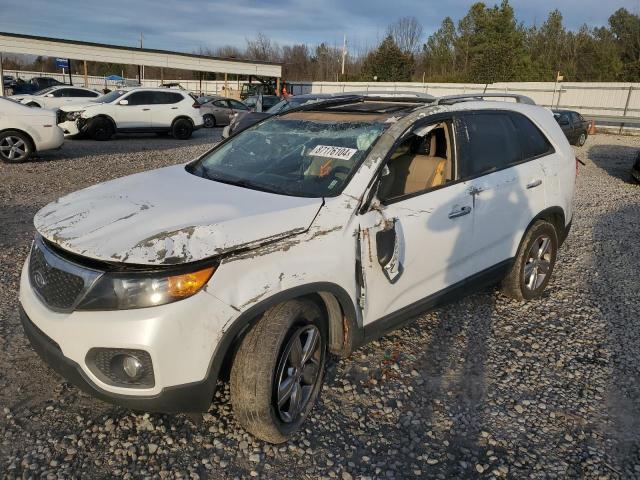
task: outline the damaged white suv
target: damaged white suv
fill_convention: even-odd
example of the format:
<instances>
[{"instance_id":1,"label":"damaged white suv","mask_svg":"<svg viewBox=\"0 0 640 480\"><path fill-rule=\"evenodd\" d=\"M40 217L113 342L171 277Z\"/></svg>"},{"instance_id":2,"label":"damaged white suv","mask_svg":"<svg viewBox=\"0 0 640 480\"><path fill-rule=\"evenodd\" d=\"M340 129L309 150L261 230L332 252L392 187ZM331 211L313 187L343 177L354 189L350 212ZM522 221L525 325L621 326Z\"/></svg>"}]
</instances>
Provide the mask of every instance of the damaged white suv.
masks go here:
<instances>
[{"instance_id":1,"label":"damaged white suv","mask_svg":"<svg viewBox=\"0 0 640 480\"><path fill-rule=\"evenodd\" d=\"M293 434L308 415L321 389L327 354L348 356L355 348L403 324L422 311L491 283L499 283L506 294L522 301L539 297L550 280L558 249L570 230L576 169L574 153L550 112L519 96L515 102L456 96L434 100L349 96L309 105L268 118L223 142L193 162L129 176L72 193L41 209L35 217L36 237L22 273L20 296L24 329L34 347L48 364L77 386L102 399L138 410L169 412L203 412L209 408L218 379L230 378L231 400L236 417L249 432L269 442L283 442Z\"/></svg>"}]
</instances>

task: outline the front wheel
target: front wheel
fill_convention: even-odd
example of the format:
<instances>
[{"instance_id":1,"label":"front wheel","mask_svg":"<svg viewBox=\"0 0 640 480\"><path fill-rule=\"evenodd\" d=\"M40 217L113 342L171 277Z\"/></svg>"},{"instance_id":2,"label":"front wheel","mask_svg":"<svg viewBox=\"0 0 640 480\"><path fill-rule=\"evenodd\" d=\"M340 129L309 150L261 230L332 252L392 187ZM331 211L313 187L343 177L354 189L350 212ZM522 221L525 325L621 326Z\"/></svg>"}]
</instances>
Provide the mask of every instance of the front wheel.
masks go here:
<instances>
[{"instance_id":1,"label":"front wheel","mask_svg":"<svg viewBox=\"0 0 640 480\"><path fill-rule=\"evenodd\" d=\"M10 163L17 163L27 161L34 150L30 139L22 132L10 130L0 133L0 158L4 161Z\"/></svg>"},{"instance_id":2,"label":"front wheel","mask_svg":"<svg viewBox=\"0 0 640 480\"><path fill-rule=\"evenodd\" d=\"M583 146L586 142L587 138L587 134L586 132L582 132L578 138L577 141L577 145L579 146Z\"/></svg>"},{"instance_id":3,"label":"front wheel","mask_svg":"<svg viewBox=\"0 0 640 480\"><path fill-rule=\"evenodd\" d=\"M94 140L99 141L107 141L114 135L115 131L113 124L106 118L99 117L94 119L88 129L88 133L90 137Z\"/></svg>"},{"instance_id":4,"label":"front wheel","mask_svg":"<svg viewBox=\"0 0 640 480\"><path fill-rule=\"evenodd\" d=\"M186 140L190 138L192 134L193 130L193 126L191 122L186 119L182 118L175 121L172 126L171 132L173 137L180 140Z\"/></svg>"},{"instance_id":5,"label":"front wheel","mask_svg":"<svg viewBox=\"0 0 640 480\"><path fill-rule=\"evenodd\" d=\"M231 369L230 386L231 401L236 418L245 429L258 438L271 443L281 443L287 440L297 431L308 415L315 403L323 382L327 345L326 323L318 306L311 301L301 300L291 300L269 309L251 329L243 340L237 352Z\"/></svg>"},{"instance_id":6,"label":"front wheel","mask_svg":"<svg viewBox=\"0 0 640 480\"><path fill-rule=\"evenodd\" d=\"M556 230L552 224L542 220L538 220L531 227L524 236L513 264L509 272L501 284L501 290L505 295L518 300L525 301L540 298L550 279L555 264L558 247L558 240Z\"/></svg>"}]
</instances>

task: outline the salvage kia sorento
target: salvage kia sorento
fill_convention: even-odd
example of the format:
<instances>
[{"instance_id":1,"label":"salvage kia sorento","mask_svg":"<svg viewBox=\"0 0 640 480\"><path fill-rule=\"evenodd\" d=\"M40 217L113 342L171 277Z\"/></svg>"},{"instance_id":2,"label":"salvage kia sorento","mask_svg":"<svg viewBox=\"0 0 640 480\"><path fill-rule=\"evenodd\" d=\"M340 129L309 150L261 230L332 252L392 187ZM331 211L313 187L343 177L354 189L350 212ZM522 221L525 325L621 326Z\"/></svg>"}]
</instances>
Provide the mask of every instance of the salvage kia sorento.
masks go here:
<instances>
[{"instance_id":1,"label":"salvage kia sorento","mask_svg":"<svg viewBox=\"0 0 640 480\"><path fill-rule=\"evenodd\" d=\"M551 277L558 249L570 230L576 167L574 154L551 112L535 105L526 97L512 96L496 99L470 96L434 98L354 95L307 105L270 117L221 143L195 161L112 180L70 194L44 207L35 216L36 237L22 272L20 295L22 323L34 348L50 366L74 384L98 398L136 410L166 412L205 412L210 406L218 379L229 379L232 406L237 420L256 437L275 443L286 441L307 418L320 392L328 355L346 356L361 345L405 323L421 312L489 284L500 284L504 293L522 301L540 298Z\"/></svg>"}]
</instances>

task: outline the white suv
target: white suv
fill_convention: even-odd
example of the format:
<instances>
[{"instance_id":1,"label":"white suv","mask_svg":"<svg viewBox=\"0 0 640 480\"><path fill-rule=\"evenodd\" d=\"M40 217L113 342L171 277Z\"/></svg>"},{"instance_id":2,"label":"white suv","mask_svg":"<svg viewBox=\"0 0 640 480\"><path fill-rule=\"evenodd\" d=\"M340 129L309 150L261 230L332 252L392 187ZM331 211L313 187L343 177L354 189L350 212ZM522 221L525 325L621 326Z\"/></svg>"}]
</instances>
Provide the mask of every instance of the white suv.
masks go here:
<instances>
[{"instance_id":1,"label":"white suv","mask_svg":"<svg viewBox=\"0 0 640 480\"><path fill-rule=\"evenodd\" d=\"M22 272L20 296L24 329L39 354L67 379L99 398L136 409L166 412L199 412L208 410L218 379L230 377L231 402L240 424L259 438L275 443L287 440L306 418L320 391L328 353L345 356L364 343L398 327L422 311L495 282L507 295L523 301L540 297L552 273L558 250L571 225L576 166L574 154L551 112L517 97L519 103L468 98L443 98L435 102L354 96L310 104L271 117L224 141L193 162L129 176L70 194L38 211L34 221L38 233Z\"/></svg>"},{"instance_id":2,"label":"white suv","mask_svg":"<svg viewBox=\"0 0 640 480\"><path fill-rule=\"evenodd\" d=\"M160 134L171 134L174 138L183 140L190 138L193 131L204 126L199 104L195 97L184 91L164 88L133 88L115 90L94 100L89 104L61 107L58 122L67 135L72 136L85 133L95 140L108 140L116 133L154 132Z\"/></svg>"}]
</instances>

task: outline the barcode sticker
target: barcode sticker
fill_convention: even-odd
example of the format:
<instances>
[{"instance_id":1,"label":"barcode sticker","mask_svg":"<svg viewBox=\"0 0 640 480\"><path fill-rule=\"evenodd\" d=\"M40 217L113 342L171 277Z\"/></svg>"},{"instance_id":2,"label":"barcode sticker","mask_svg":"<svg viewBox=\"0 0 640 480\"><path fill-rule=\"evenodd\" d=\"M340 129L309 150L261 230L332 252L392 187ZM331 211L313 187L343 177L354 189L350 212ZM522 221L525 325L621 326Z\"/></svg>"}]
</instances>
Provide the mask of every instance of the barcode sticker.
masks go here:
<instances>
[{"instance_id":1,"label":"barcode sticker","mask_svg":"<svg viewBox=\"0 0 640 480\"><path fill-rule=\"evenodd\" d=\"M307 154L311 156L315 156L345 160L350 160L353 156L358 150L353 148L341 147L322 145L318 145L312 150Z\"/></svg>"}]
</instances>

